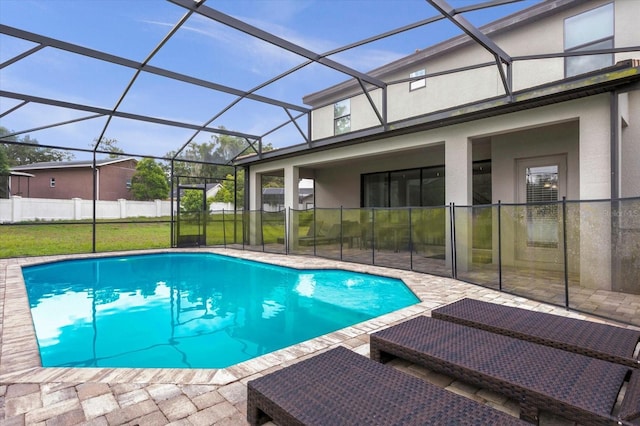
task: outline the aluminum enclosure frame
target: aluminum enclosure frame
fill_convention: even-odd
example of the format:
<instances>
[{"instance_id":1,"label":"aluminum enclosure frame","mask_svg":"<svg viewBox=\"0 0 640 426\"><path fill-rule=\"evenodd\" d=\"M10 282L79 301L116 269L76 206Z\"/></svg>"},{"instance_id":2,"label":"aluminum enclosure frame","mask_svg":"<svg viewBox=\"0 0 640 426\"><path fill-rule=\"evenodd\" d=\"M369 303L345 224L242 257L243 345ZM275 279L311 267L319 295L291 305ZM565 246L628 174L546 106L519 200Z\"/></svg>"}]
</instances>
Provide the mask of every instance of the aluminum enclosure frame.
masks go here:
<instances>
[{"instance_id":1,"label":"aluminum enclosure frame","mask_svg":"<svg viewBox=\"0 0 640 426\"><path fill-rule=\"evenodd\" d=\"M186 161L179 156L201 132L239 137L248 143L246 149L223 162L201 162L203 163L239 167L248 167L246 160L240 158L250 151L258 161L263 158L263 138L286 125L293 124L305 142L305 148L311 150L317 147L311 136L311 108L260 95L258 91L312 64L317 64L342 73L348 80L357 82L361 93L365 95L370 106L378 119L380 127L374 132L384 134L390 130L386 111L388 86L397 82L384 81L370 73L364 73L334 60L330 56L443 20L450 21L495 58L495 63L501 78L507 103L513 102L511 67L514 60L534 59L545 55L515 58L505 52L485 34L463 17L465 13L517 2L523 0L492 0L455 9L444 0L426 0L439 14L323 53L314 52L290 41L223 13L205 4L206 0L166 0L170 3L185 10L184 14L141 62L9 26L0 23L0 34L35 43L34 47L0 64L1 70L47 48L59 49L73 54L133 70L134 74L122 91L112 108L103 108L4 90L0 90L0 97L18 100L18 104L0 114L5 118L32 103L63 108L88 114L78 118L20 130L0 137L0 143L20 144L9 139L31 132L75 123L96 118L106 117L106 121L91 150L51 145L36 145L72 151L92 152L94 164L97 154L109 154L100 145L111 124L113 117L192 130L193 134L185 140L177 142L174 157L157 156L154 152L123 152L122 155L153 158L170 162L173 168L173 161ZM302 63L248 90L242 90L193 76L150 65L151 58L155 57L193 14L214 21L304 58ZM234 100L219 111L214 111L210 119L198 124L123 111L121 107L136 79L144 73L234 96ZM215 121L245 99L283 109L289 119L261 135L223 129L212 126ZM94 171L93 251L95 252L95 239L97 183ZM381 109L376 106L369 92L376 89L383 90ZM336 142L362 138L357 133L336 138ZM307 129L302 128L297 121L307 117ZM551 57L571 56L571 54L559 53ZM610 49L606 52L620 51L620 49ZM640 50L637 46L626 49ZM245 186L245 198L248 191Z\"/></svg>"}]
</instances>

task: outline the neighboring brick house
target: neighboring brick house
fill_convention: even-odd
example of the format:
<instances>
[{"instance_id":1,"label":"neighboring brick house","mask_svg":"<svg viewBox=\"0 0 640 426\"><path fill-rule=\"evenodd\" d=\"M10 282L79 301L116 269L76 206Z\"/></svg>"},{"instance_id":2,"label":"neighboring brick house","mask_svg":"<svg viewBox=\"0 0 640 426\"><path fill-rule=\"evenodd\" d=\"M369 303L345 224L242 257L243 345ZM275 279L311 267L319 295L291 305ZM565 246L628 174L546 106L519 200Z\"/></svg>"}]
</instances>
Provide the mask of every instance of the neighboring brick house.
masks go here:
<instances>
[{"instance_id":1,"label":"neighboring brick house","mask_svg":"<svg viewBox=\"0 0 640 426\"><path fill-rule=\"evenodd\" d=\"M47 162L12 167L12 172L30 173L34 177L18 176L12 175L11 195L19 195L24 197L58 199L69 199L74 198L93 199L93 160L85 161ZM113 201L120 199L133 199L130 189L131 179L135 172L137 162L136 158L114 158L96 160L97 174L97 200Z\"/></svg>"}]
</instances>

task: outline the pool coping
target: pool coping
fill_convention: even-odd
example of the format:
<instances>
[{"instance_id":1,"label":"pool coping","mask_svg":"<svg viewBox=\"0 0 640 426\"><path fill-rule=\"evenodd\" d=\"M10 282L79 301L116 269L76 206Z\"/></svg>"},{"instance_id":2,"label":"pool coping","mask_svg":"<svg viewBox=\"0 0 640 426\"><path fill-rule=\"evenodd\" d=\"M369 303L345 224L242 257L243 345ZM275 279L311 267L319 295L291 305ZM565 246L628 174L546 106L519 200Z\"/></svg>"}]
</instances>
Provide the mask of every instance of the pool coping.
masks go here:
<instances>
[{"instance_id":1,"label":"pool coping","mask_svg":"<svg viewBox=\"0 0 640 426\"><path fill-rule=\"evenodd\" d=\"M401 320L430 311L436 306L420 297L419 283L406 282L407 271L400 271L389 268L355 264L326 259L304 257L304 262L297 256L259 253L261 259L256 259L255 253L231 249L197 248L193 249L168 249L36 257L8 260L5 274L4 307L1 335L0 370L0 383L92 382L107 383L166 383L223 385L247 378L270 368L283 366L306 356L369 333ZM379 317L225 368L216 369L154 368L82 368L42 367L25 285L22 275L22 267L64 260L112 256L176 252L212 253L300 269L342 269L402 279L419 299L418 303Z\"/></svg>"},{"instance_id":2,"label":"pool coping","mask_svg":"<svg viewBox=\"0 0 640 426\"><path fill-rule=\"evenodd\" d=\"M322 351L338 345L346 346L364 355L368 354L369 334L418 315L429 315L431 310L464 297L475 297L505 303L531 304L540 308L541 303L448 278L378 266L345 262L332 259L295 255L288 255L220 248L196 248L192 249L167 249L6 259L1 261L6 265L5 271L0 268L0 301L2 309L2 322L0 326L0 383L40 383L63 382L79 383L90 382L115 384L120 383L132 383L147 384L166 383L190 385L202 384L223 386L238 381L245 382L254 377L299 361ZM299 269L340 269L401 279L421 301L416 304L346 328L224 368L217 369L151 368L76 368L42 367L25 285L22 275L21 267L61 260L127 255L162 253L174 253L178 252L211 253ZM549 307L543 310L562 312L566 317L572 314L559 308ZM574 314L580 319L585 315Z\"/></svg>"}]
</instances>

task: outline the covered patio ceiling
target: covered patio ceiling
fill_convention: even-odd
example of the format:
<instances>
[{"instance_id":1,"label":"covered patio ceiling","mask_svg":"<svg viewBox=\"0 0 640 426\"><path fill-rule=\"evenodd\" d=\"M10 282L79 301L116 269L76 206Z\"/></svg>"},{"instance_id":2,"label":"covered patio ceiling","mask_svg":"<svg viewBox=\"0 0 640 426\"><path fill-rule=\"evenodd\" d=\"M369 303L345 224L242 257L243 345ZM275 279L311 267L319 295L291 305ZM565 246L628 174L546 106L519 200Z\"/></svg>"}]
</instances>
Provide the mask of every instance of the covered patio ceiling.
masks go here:
<instances>
[{"instance_id":1,"label":"covered patio ceiling","mask_svg":"<svg viewBox=\"0 0 640 426\"><path fill-rule=\"evenodd\" d=\"M364 93L374 88L386 88L387 84L370 74L372 69L464 32L488 51L502 74L506 94L511 89L502 65L509 65L512 58L478 30L476 26L537 3L533 0L495 0L491 1L445 0L358 1L356 12L345 10L342 16L340 2L218 1L210 5L204 0L175 0L143 2L106 1L79 4L75 2L3 2L0 6L0 40L3 46L0 58L0 125L9 131L0 141L9 142L27 134L41 146L67 150L83 155L107 153L100 141L115 140L125 155L179 160L190 143L204 143L220 135L230 135L246 141L241 152L232 152L224 159L201 159L218 164L230 164L239 156L262 153L263 143L277 148L310 143L310 108L301 103L304 96L350 79L358 82ZM386 125L386 112L376 110L382 126ZM310 26L307 20L295 16L311 17L318 24ZM292 14L285 27L282 14Z\"/></svg>"}]
</instances>

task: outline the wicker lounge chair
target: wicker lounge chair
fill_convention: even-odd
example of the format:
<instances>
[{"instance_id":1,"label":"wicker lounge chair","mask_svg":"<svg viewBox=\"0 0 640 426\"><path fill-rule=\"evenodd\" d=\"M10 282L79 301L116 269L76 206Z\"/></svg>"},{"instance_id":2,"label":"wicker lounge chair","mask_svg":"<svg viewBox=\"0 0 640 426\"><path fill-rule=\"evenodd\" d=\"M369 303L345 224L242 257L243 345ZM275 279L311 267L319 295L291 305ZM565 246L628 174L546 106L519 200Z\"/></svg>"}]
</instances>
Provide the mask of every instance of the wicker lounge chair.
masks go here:
<instances>
[{"instance_id":1,"label":"wicker lounge chair","mask_svg":"<svg viewBox=\"0 0 640 426\"><path fill-rule=\"evenodd\" d=\"M419 425L497 425L520 424L519 419L472 400L443 389L390 367L374 362L346 348L338 347L252 381L248 383L247 419L252 426L272 420L279 425Z\"/></svg>"},{"instance_id":2,"label":"wicker lounge chair","mask_svg":"<svg viewBox=\"0 0 640 426\"><path fill-rule=\"evenodd\" d=\"M546 313L538 312L465 298L432 311L432 317L487 330L493 332L558 348L610 361L640 368L640 362L637 351L640 344L640 331L604 324L563 317Z\"/></svg>"},{"instance_id":3,"label":"wicker lounge chair","mask_svg":"<svg viewBox=\"0 0 640 426\"><path fill-rule=\"evenodd\" d=\"M402 358L476 386L494 391L520 402L520 418L536 423L539 418L539 411L544 410L582 424L629 424L640 421L640 382L638 369L462 325L427 317L418 317L371 335L371 358L377 361L384 361L390 356ZM626 393L617 414L613 414L622 385L626 385Z\"/></svg>"}]
</instances>

